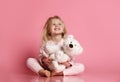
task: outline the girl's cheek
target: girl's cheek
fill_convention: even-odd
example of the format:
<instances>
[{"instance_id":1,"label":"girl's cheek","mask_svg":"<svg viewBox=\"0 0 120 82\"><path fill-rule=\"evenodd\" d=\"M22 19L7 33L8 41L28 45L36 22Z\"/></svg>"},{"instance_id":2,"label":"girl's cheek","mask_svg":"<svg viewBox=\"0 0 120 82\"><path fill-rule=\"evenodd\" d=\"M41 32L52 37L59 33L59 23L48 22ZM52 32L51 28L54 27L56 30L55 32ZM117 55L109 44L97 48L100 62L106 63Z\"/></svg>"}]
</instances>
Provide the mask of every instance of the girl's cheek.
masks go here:
<instances>
[{"instance_id":1,"label":"girl's cheek","mask_svg":"<svg viewBox=\"0 0 120 82\"><path fill-rule=\"evenodd\" d=\"M51 30L52 31L54 31L54 27L52 25Z\"/></svg>"},{"instance_id":2,"label":"girl's cheek","mask_svg":"<svg viewBox=\"0 0 120 82\"><path fill-rule=\"evenodd\" d=\"M64 30L64 27L61 27L62 31Z\"/></svg>"}]
</instances>

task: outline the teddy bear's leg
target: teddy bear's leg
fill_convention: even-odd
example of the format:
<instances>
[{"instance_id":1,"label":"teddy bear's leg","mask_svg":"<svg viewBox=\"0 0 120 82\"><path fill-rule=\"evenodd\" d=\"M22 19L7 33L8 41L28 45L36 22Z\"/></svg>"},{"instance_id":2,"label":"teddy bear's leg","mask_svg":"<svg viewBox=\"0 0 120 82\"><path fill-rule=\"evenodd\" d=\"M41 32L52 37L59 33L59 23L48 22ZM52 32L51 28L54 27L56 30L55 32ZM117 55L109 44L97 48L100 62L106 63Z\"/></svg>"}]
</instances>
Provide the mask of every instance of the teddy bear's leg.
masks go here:
<instances>
[{"instance_id":1,"label":"teddy bear's leg","mask_svg":"<svg viewBox=\"0 0 120 82\"><path fill-rule=\"evenodd\" d=\"M65 66L63 65L59 65L57 61L52 61L53 65L58 73L59 72L60 72L64 70L65 68Z\"/></svg>"},{"instance_id":2,"label":"teddy bear's leg","mask_svg":"<svg viewBox=\"0 0 120 82\"><path fill-rule=\"evenodd\" d=\"M71 66L73 67L70 67L64 70L63 73L65 75L76 75L81 73L84 72L85 67L84 66L84 65L79 63L75 63Z\"/></svg>"}]
</instances>

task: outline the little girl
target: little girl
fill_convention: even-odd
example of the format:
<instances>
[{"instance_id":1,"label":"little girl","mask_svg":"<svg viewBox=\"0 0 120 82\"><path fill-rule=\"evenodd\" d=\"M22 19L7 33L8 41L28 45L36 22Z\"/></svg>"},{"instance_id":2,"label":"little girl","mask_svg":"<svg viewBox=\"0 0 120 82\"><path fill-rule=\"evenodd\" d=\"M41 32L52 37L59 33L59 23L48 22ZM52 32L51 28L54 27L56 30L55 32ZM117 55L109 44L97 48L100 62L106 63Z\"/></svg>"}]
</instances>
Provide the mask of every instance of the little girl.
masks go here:
<instances>
[{"instance_id":1,"label":"little girl","mask_svg":"<svg viewBox=\"0 0 120 82\"><path fill-rule=\"evenodd\" d=\"M28 68L29 68L33 71L40 75L48 77L52 76L61 75L75 75L83 72L84 70L84 65L82 64L76 63L72 64L71 62L66 62L62 64L66 66L66 68L63 72L57 73L49 73L51 72L47 70L46 67L50 65L52 60L48 58L43 57L42 54L43 53L40 53L38 59L39 60L37 60L33 58L28 58L27 60L27 64ZM52 17L48 18L48 19L43 29L43 33L42 38L40 50L44 50L46 53L49 51L45 50L44 45L45 47L46 42L51 41L53 41L57 46L62 47L64 39L67 35L67 33L64 23L60 17L56 16Z\"/></svg>"}]
</instances>

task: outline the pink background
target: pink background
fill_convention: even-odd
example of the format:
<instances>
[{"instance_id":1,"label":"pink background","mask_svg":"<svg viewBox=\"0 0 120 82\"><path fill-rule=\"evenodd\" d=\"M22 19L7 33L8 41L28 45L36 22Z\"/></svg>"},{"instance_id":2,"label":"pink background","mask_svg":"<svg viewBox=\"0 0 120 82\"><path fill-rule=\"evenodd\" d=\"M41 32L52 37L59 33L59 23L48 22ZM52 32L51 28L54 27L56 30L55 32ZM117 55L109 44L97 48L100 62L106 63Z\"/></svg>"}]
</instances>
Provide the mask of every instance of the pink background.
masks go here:
<instances>
[{"instance_id":1,"label":"pink background","mask_svg":"<svg viewBox=\"0 0 120 82\"><path fill-rule=\"evenodd\" d=\"M39 52L40 41L41 29L42 29L44 24L48 17L56 15L60 16L64 21L66 25L69 34L73 34L80 42L84 49L84 50L83 54L76 59L76 62L80 62L85 64L86 69L85 72L87 73L96 72L111 73L109 72L115 73L119 73L120 71L120 1L118 0L4 0L0 1L0 57L0 71L1 76L6 76L6 74L21 73L25 73L31 74L32 72L25 67L25 62L28 57L36 57Z\"/></svg>"}]
</instances>

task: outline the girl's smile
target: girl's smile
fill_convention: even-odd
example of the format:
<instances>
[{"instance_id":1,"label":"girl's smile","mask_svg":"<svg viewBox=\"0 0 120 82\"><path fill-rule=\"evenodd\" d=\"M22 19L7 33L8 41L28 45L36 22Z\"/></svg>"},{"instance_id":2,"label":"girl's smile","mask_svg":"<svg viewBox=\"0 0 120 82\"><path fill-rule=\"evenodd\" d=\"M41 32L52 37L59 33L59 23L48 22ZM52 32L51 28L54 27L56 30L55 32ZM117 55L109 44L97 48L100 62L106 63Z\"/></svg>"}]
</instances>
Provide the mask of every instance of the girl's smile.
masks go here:
<instances>
[{"instance_id":1,"label":"girl's smile","mask_svg":"<svg viewBox=\"0 0 120 82\"><path fill-rule=\"evenodd\" d=\"M60 31L61 29L61 27L55 27L54 30L56 31Z\"/></svg>"}]
</instances>

